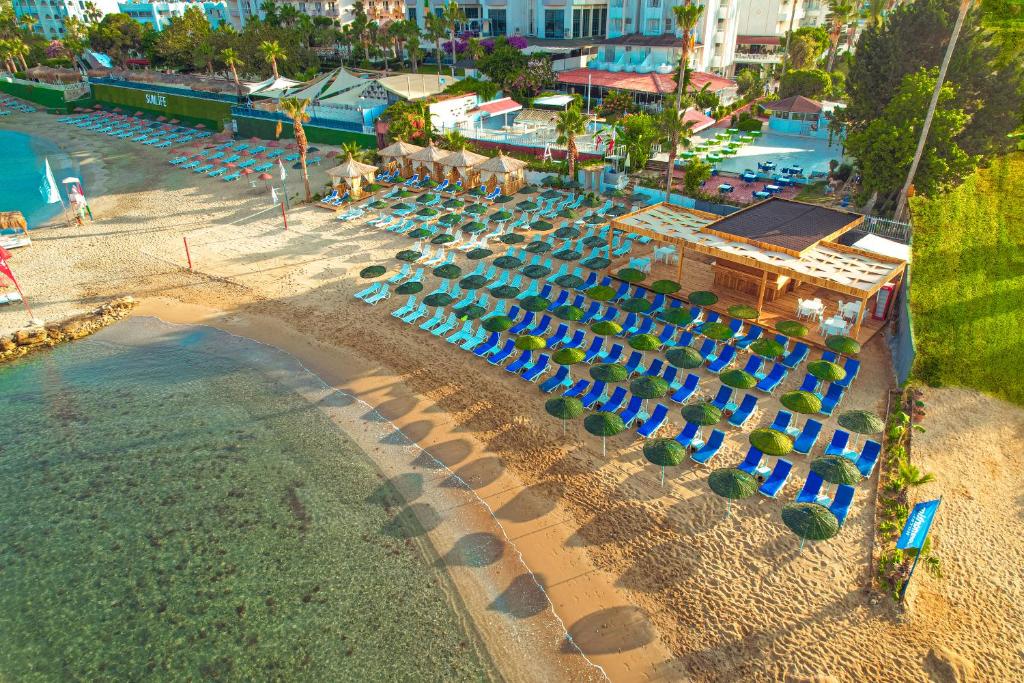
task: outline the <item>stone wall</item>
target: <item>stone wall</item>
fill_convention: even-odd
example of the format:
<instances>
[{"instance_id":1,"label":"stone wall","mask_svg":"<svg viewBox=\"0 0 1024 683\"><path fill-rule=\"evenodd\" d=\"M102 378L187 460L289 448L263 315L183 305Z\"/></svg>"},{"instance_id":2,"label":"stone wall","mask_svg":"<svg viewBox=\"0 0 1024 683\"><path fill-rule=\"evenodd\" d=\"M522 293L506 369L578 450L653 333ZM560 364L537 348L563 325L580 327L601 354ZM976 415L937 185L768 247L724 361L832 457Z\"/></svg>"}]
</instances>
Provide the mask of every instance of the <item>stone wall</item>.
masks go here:
<instances>
[{"instance_id":1,"label":"stone wall","mask_svg":"<svg viewBox=\"0 0 1024 683\"><path fill-rule=\"evenodd\" d=\"M23 328L10 335L0 337L0 363L8 362L38 350L53 347L61 343L85 337L111 324L128 316L136 303L132 297L123 297L103 305L91 312L57 323L48 324L44 326Z\"/></svg>"}]
</instances>

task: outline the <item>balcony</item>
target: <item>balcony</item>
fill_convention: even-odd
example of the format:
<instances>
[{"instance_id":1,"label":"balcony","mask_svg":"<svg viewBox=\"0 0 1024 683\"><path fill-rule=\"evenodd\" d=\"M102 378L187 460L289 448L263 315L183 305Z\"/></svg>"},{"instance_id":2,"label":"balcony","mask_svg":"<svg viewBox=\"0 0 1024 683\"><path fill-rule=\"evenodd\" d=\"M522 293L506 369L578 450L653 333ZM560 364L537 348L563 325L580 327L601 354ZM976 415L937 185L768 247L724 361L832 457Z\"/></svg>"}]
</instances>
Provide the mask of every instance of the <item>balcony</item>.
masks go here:
<instances>
[{"instance_id":1,"label":"balcony","mask_svg":"<svg viewBox=\"0 0 1024 683\"><path fill-rule=\"evenodd\" d=\"M714 44L720 44L724 43L725 39L725 32L722 30L718 30L714 35Z\"/></svg>"},{"instance_id":2,"label":"balcony","mask_svg":"<svg viewBox=\"0 0 1024 683\"><path fill-rule=\"evenodd\" d=\"M781 64L783 60L783 53L746 53L738 51L734 53L734 61L738 63L773 64Z\"/></svg>"}]
</instances>

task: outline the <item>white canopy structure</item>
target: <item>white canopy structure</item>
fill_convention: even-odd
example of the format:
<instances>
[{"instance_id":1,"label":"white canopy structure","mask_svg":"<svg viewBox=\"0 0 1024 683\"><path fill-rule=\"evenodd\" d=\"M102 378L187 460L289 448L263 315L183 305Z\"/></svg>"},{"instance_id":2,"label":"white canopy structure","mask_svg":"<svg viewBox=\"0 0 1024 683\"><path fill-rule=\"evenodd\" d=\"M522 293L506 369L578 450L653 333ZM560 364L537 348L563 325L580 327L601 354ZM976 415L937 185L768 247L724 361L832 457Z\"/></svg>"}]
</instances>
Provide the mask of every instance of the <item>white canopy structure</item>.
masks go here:
<instances>
[{"instance_id":1,"label":"white canopy structure","mask_svg":"<svg viewBox=\"0 0 1024 683\"><path fill-rule=\"evenodd\" d=\"M332 184L336 186L345 185L353 201L362 197L362 182L372 183L377 171L377 167L357 161L350 153L340 165L328 169L327 173L331 178Z\"/></svg>"},{"instance_id":2,"label":"white canopy structure","mask_svg":"<svg viewBox=\"0 0 1024 683\"><path fill-rule=\"evenodd\" d=\"M437 147L432 140L428 146L415 153L411 154L408 158L412 164L414 173L420 174L421 176L428 175L435 179L439 179L443 174L443 170L440 162L452 153Z\"/></svg>"},{"instance_id":3,"label":"white canopy structure","mask_svg":"<svg viewBox=\"0 0 1024 683\"><path fill-rule=\"evenodd\" d=\"M479 164L474 168L480 175L480 179L491 191L496 186L501 187L503 194L510 195L519 190L525 183L524 171L528 166L527 162L505 155L500 149L497 155Z\"/></svg>"}]
</instances>

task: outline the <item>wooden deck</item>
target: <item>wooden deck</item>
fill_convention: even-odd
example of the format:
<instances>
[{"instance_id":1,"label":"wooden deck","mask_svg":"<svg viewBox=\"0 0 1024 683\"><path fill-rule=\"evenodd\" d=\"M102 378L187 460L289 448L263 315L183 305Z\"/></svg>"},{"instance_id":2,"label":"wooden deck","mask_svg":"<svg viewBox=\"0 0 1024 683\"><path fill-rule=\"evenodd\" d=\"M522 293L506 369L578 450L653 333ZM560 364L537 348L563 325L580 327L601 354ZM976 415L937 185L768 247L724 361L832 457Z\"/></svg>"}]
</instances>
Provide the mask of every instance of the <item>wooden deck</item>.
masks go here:
<instances>
[{"instance_id":1,"label":"wooden deck","mask_svg":"<svg viewBox=\"0 0 1024 683\"><path fill-rule=\"evenodd\" d=\"M684 258L680 277L677 263L653 262L653 247L657 244L653 242L648 245L636 245L629 255L612 259L608 272L613 278L618 270L627 266L631 258L652 257L652 264L646 282L664 279L681 282L682 288L676 296L683 299L690 292L702 290L712 291L719 296L719 300L711 309L727 316L729 307L740 303L756 307L757 295L715 285L711 259L688 251ZM776 323L783 320L797 320L797 300L819 298L825 305L823 319L836 314L840 301L850 302L852 298L809 284L799 284L794 290L778 294L774 301L765 301L757 324L772 330ZM864 317L856 337L863 345L883 329L888 320L875 320L869 314ZM808 327L809 333L805 340L815 346L823 348L825 337L820 333L818 321L799 320ZM874 299L868 301L867 310L872 310Z\"/></svg>"}]
</instances>

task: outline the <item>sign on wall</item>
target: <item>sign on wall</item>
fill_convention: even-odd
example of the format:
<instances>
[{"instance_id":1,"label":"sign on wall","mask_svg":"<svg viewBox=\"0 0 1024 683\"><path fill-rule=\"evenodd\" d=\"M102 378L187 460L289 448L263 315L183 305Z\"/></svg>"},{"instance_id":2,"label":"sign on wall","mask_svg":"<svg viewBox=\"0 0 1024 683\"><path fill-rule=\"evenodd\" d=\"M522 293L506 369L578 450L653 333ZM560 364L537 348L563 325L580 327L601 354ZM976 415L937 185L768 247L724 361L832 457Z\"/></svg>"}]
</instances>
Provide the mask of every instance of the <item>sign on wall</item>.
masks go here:
<instances>
[{"instance_id":1,"label":"sign on wall","mask_svg":"<svg viewBox=\"0 0 1024 683\"><path fill-rule=\"evenodd\" d=\"M162 95L147 93L145 96L145 100L147 104L166 108L167 104L166 96Z\"/></svg>"}]
</instances>

